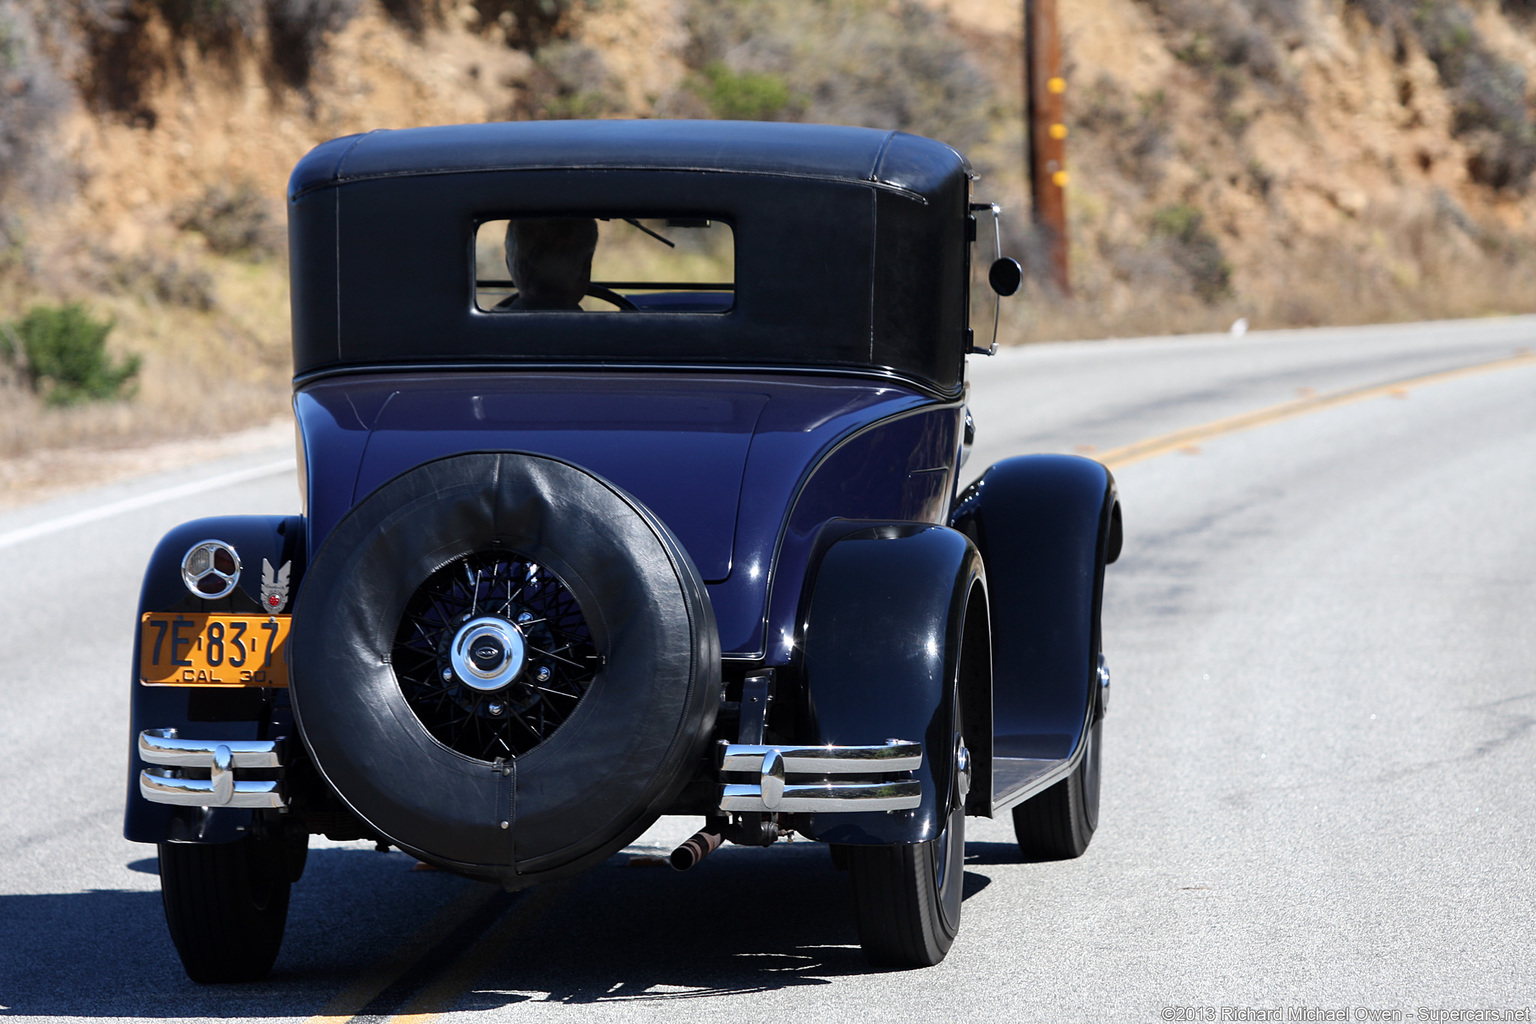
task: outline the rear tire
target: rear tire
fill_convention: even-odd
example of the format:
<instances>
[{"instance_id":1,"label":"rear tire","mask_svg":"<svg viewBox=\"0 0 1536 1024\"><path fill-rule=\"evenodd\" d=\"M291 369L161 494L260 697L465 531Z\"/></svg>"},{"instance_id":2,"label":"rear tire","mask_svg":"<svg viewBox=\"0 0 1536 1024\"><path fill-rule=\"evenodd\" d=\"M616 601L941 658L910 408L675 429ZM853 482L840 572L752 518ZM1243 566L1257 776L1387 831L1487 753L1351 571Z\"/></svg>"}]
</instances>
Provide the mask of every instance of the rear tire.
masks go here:
<instances>
[{"instance_id":1,"label":"rear tire","mask_svg":"<svg viewBox=\"0 0 1536 1024\"><path fill-rule=\"evenodd\" d=\"M856 919L861 945L868 961L878 967L901 969L932 967L944 959L958 931L962 906L965 847L964 795L959 784L958 762L952 765L950 807L943 831L932 841L904 845L882 846L846 845L834 848L833 864L846 865L852 884ZM956 752L964 743L957 738Z\"/></svg>"},{"instance_id":2,"label":"rear tire","mask_svg":"<svg viewBox=\"0 0 1536 1024\"><path fill-rule=\"evenodd\" d=\"M958 929L963 869L963 813L957 813L951 826L936 841L896 846L846 846L861 946L870 964L879 967L901 969L929 967L940 963L950 949Z\"/></svg>"},{"instance_id":3,"label":"rear tire","mask_svg":"<svg viewBox=\"0 0 1536 1024\"><path fill-rule=\"evenodd\" d=\"M1073 773L1043 793L1014 808L1013 815L1016 838L1024 859L1034 861L1075 859L1085 852L1095 832L1099 815L1100 779L1101 719L1087 730L1085 737L1088 746Z\"/></svg>"},{"instance_id":4,"label":"rear tire","mask_svg":"<svg viewBox=\"0 0 1536 1024\"><path fill-rule=\"evenodd\" d=\"M269 974L281 944L287 916L292 874L288 853L281 842L252 838L225 844L160 843L158 847L163 905L171 936L189 978L197 983L224 983L257 981Z\"/></svg>"}]
</instances>

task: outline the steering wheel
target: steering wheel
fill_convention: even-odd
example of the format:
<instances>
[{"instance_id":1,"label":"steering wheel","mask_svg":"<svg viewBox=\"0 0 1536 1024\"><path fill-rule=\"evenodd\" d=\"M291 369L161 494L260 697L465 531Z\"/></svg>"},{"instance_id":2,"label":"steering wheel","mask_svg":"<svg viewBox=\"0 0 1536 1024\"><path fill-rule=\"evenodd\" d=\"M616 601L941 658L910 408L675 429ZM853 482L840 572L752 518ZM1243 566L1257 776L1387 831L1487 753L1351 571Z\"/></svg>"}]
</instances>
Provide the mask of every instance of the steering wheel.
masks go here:
<instances>
[{"instance_id":1,"label":"steering wheel","mask_svg":"<svg viewBox=\"0 0 1536 1024\"><path fill-rule=\"evenodd\" d=\"M615 306L621 311L638 311L638 307L629 299L605 286L593 284L589 286L584 294L609 303ZM519 296L519 292L514 291L502 299L494 306L492 310L505 310L510 309Z\"/></svg>"},{"instance_id":2,"label":"steering wheel","mask_svg":"<svg viewBox=\"0 0 1536 1024\"><path fill-rule=\"evenodd\" d=\"M629 299L607 287L600 285L594 284L589 286L585 294L614 305L621 311L638 311L638 307Z\"/></svg>"}]
</instances>

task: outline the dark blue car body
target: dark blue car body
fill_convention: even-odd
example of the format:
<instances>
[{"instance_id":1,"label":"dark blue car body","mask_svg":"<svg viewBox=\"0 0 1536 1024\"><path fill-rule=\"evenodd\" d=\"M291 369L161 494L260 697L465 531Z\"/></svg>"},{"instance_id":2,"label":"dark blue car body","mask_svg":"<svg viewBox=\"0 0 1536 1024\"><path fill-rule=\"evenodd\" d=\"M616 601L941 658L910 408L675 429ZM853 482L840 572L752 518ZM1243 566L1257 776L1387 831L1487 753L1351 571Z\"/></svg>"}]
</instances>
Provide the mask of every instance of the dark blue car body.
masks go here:
<instances>
[{"instance_id":1,"label":"dark blue car body","mask_svg":"<svg viewBox=\"0 0 1536 1024\"><path fill-rule=\"evenodd\" d=\"M963 817L1013 808L1026 852L1076 856L1097 824L1098 738L1107 692L1098 625L1104 567L1119 554L1120 518L1112 478L1097 462L1060 455L1006 459L962 492L958 473L969 443L964 359L978 351L970 294L977 221L969 164L943 144L894 132L804 125L688 122L541 122L374 132L322 144L295 168L289 191L296 410L305 508L301 517L229 517L186 524L162 541L147 571L140 620L182 616L195 625L286 613L288 686L151 684L136 646L127 838L161 844L172 932L193 977L222 978L195 950L204 919L173 907L172 878L202 877L184 848L236 850L270 876L296 879L309 833L388 842L442 867L519 888L598 864L664 814L700 815L700 834L673 861L687 867L724 840L765 845L789 831L830 843L853 873L863 944L877 963L920 965L941 959L958 924ZM735 235L731 284L625 288L626 313L502 312L477 302L476 235L485 222L528 217L728 224ZM405 676L412 621L440 622L423 646L438 713ZM242 567L230 593L211 600L192 580L222 544ZM564 595L573 632L538 633L547 606L520 604L536 577ZM574 679L568 705L536 693L552 666ZM915 884L929 892L910 913L879 894ZM420 610L450 594L470 603L447 616ZM514 738L511 717L537 713L533 738Z\"/></svg>"}]
</instances>

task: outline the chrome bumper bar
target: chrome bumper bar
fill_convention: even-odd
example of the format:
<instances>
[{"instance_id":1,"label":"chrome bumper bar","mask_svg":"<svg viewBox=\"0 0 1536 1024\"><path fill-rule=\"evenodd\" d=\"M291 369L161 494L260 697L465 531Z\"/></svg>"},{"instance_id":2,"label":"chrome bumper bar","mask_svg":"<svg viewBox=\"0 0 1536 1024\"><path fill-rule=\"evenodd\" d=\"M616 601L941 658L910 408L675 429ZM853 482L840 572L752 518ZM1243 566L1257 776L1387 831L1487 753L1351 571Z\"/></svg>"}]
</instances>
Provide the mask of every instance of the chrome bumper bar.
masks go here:
<instances>
[{"instance_id":1,"label":"chrome bumper bar","mask_svg":"<svg viewBox=\"0 0 1536 1024\"><path fill-rule=\"evenodd\" d=\"M140 759L154 767L142 770L139 779L140 794L144 799L157 803L186 806L287 809L280 781L240 779L236 778L236 769L282 769L281 750L277 741L257 740L191 740L178 737L175 729L145 729L138 737L137 748ZM184 777L187 769L207 772L209 777Z\"/></svg>"},{"instance_id":2,"label":"chrome bumper bar","mask_svg":"<svg viewBox=\"0 0 1536 1024\"><path fill-rule=\"evenodd\" d=\"M756 782L722 781L719 806L722 811L738 813L805 813L851 811L886 811L916 808L921 801L921 783L907 775L922 764L922 744L894 739L878 746L824 746L721 744L720 769L723 773L744 773L756 776ZM842 780L831 777L852 775L865 776L857 780Z\"/></svg>"}]
</instances>

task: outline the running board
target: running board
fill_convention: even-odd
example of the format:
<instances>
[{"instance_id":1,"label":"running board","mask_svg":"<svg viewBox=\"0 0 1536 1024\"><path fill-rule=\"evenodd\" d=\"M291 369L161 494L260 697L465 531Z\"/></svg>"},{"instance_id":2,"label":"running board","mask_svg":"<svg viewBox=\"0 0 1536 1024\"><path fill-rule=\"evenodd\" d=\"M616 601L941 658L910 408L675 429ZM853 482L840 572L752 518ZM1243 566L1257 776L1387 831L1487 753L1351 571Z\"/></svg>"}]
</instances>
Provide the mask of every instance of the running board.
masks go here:
<instances>
[{"instance_id":1,"label":"running board","mask_svg":"<svg viewBox=\"0 0 1536 1024\"><path fill-rule=\"evenodd\" d=\"M1090 717L1085 720L1068 757L1063 758L1014 756L998 753L992 759L993 792L992 815L1008 810L1041 793L1063 780L1076 770L1089 745L1084 741L1096 722ZM1051 740L1069 740L1069 738L1025 734L995 737L999 750L1027 751L1037 753L1052 751ZM1100 709L1107 703L1110 677L1103 654L1099 658L1097 677L1100 688ZM1054 750L1063 749L1058 742Z\"/></svg>"},{"instance_id":2,"label":"running board","mask_svg":"<svg viewBox=\"0 0 1536 1024\"><path fill-rule=\"evenodd\" d=\"M1011 757L995 757L992 766L994 783L993 814L1007 810L1044 791L1071 774L1076 767L1076 758L1050 759Z\"/></svg>"}]
</instances>

